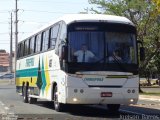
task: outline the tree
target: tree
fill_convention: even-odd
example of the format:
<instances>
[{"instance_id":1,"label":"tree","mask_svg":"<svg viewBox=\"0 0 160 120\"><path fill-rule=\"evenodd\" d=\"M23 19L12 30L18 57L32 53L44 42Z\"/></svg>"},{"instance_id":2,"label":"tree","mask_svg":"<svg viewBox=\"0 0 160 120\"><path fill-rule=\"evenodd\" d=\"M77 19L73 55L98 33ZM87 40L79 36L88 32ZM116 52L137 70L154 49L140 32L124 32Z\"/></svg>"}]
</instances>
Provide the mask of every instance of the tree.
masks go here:
<instances>
[{"instance_id":1,"label":"tree","mask_svg":"<svg viewBox=\"0 0 160 120\"><path fill-rule=\"evenodd\" d=\"M155 58L155 65L157 68L157 72L159 75L160 77L160 51L159 53Z\"/></svg>"},{"instance_id":2,"label":"tree","mask_svg":"<svg viewBox=\"0 0 160 120\"><path fill-rule=\"evenodd\" d=\"M89 3L97 5L97 8L91 8L91 11L98 14L109 14L123 16L127 17L129 19L136 25L137 29L138 37L137 35L138 40L142 41L143 42L146 49L146 58L144 62L141 62L140 67L140 73L142 74L145 69L150 61L151 61L153 57L158 55L160 47L159 48L160 38L160 21L159 17L160 9L160 0L152 0L154 1L148 0L89 0Z\"/></svg>"},{"instance_id":3,"label":"tree","mask_svg":"<svg viewBox=\"0 0 160 120\"><path fill-rule=\"evenodd\" d=\"M155 76L157 72L157 66L155 64L155 60L154 59L150 61L146 67L145 71L143 72L145 72L145 76L147 80L148 84L149 87L151 84L151 79L149 79L154 77L152 76Z\"/></svg>"},{"instance_id":4,"label":"tree","mask_svg":"<svg viewBox=\"0 0 160 120\"><path fill-rule=\"evenodd\" d=\"M156 12L160 13L160 0L152 0L152 1L155 5L156 7L155 8Z\"/></svg>"}]
</instances>

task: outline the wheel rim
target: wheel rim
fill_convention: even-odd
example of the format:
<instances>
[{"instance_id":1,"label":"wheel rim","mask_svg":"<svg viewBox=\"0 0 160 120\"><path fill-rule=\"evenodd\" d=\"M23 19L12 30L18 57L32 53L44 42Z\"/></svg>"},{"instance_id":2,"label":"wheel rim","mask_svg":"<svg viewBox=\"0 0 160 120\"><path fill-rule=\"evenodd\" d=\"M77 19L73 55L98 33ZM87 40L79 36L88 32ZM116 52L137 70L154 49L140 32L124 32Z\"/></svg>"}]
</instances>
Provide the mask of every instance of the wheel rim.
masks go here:
<instances>
[{"instance_id":1,"label":"wheel rim","mask_svg":"<svg viewBox=\"0 0 160 120\"><path fill-rule=\"evenodd\" d=\"M24 86L23 93L23 98L25 103L28 103L29 97L28 99L29 93L29 91L28 86Z\"/></svg>"},{"instance_id":2,"label":"wheel rim","mask_svg":"<svg viewBox=\"0 0 160 120\"><path fill-rule=\"evenodd\" d=\"M25 101L25 87L23 85L23 98Z\"/></svg>"}]
</instances>

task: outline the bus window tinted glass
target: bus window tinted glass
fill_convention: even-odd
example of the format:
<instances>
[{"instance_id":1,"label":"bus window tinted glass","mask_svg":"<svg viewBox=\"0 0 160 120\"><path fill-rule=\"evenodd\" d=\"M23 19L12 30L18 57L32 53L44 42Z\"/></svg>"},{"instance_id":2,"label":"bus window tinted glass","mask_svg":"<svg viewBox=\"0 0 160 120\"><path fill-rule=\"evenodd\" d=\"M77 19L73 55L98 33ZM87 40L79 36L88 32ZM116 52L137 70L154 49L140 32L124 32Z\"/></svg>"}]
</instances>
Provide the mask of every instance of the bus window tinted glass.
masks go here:
<instances>
[{"instance_id":1,"label":"bus window tinted glass","mask_svg":"<svg viewBox=\"0 0 160 120\"><path fill-rule=\"evenodd\" d=\"M42 51L46 51L48 49L49 39L49 30L48 30L44 32L43 33L43 38L42 42L43 40L42 47Z\"/></svg>"},{"instance_id":2,"label":"bus window tinted glass","mask_svg":"<svg viewBox=\"0 0 160 120\"><path fill-rule=\"evenodd\" d=\"M18 44L18 47L17 58L21 57L20 56L20 44Z\"/></svg>"},{"instance_id":3,"label":"bus window tinted glass","mask_svg":"<svg viewBox=\"0 0 160 120\"><path fill-rule=\"evenodd\" d=\"M56 25L52 27L51 30L50 44L50 48L54 48L56 43L56 41L58 34L59 29L59 25Z\"/></svg>"},{"instance_id":4,"label":"bus window tinted glass","mask_svg":"<svg viewBox=\"0 0 160 120\"><path fill-rule=\"evenodd\" d=\"M24 42L21 42L20 45L20 57L23 57L24 55Z\"/></svg>"},{"instance_id":5,"label":"bus window tinted glass","mask_svg":"<svg viewBox=\"0 0 160 120\"><path fill-rule=\"evenodd\" d=\"M69 61L74 62L88 62L90 63L95 62L103 58L104 54L104 33L102 32L89 32L85 31L87 32L70 32L69 35L69 51L70 49L69 55L70 53L69 57ZM85 57L83 57L84 55L85 53Z\"/></svg>"},{"instance_id":6,"label":"bus window tinted glass","mask_svg":"<svg viewBox=\"0 0 160 120\"><path fill-rule=\"evenodd\" d=\"M109 63L114 64L120 63L127 64L137 64L137 56L136 35L136 31L134 27L132 26L125 25L119 24L97 24L97 26L94 24L83 23L79 24L77 22L76 25L70 26L69 25L68 31L70 31L68 35L68 42L69 52L68 61L73 62L83 62L83 55L85 59L84 61L87 62ZM83 49L86 49L91 52L79 52L82 51L86 51ZM93 58L94 55L96 59L96 60L91 59L89 58ZM86 58L86 55L90 56Z\"/></svg>"},{"instance_id":7,"label":"bus window tinted glass","mask_svg":"<svg viewBox=\"0 0 160 120\"><path fill-rule=\"evenodd\" d=\"M41 50L41 34L40 34L36 36L36 47L35 52L40 52Z\"/></svg>"},{"instance_id":8,"label":"bus window tinted glass","mask_svg":"<svg viewBox=\"0 0 160 120\"><path fill-rule=\"evenodd\" d=\"M35 41L35 37L32 37L30 40L30 54L34 53L34 47Z\"/></svg>"},{"instance_id":9,"label":"bus window tinted glass","mask_svg":"<svg viewBox=\"0 0 160 120\"><path fill-rule=\"evenodd\" d=\"M105 36L106 40L106 44L108 52L106 52L109 57L108 62L113 63L117 61L117 60L122 63L135 63L135 64L137 63L136 52L136 39L134 34L128 33L111 32L106 32Z\"/></svg>"},{"instance_id":10,"label":"bus window tinted glass","mask_svg":"<svg viewBox=\"0 0 160 120\"><path fill-rule=\"evenodd\" d=\"M29 40L25 40L24 49L24 55L28 55L29 47Z\"/></svg>"}]
</instances>

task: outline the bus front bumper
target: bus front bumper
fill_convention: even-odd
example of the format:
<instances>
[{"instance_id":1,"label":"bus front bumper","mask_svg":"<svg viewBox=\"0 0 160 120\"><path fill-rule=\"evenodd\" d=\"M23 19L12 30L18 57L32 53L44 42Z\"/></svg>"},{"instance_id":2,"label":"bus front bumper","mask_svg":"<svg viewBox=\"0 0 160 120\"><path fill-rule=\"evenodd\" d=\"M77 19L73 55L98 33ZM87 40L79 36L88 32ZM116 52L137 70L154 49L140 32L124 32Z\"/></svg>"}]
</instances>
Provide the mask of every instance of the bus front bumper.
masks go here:
<instances>
[{"instance_id":1,"label":"bus front bumper","mask_svg":"<svg viewBox=\"0 0 160 120\"><path fill-rule=\"evenodd\" d=\"M99 87L91 88L75 88L67 87L66 98L66 103L69 104L122 104L127 105L132 104L136 104L138 100L139 90L138 88L97 88Z\"/></svg>"}]
</instances>

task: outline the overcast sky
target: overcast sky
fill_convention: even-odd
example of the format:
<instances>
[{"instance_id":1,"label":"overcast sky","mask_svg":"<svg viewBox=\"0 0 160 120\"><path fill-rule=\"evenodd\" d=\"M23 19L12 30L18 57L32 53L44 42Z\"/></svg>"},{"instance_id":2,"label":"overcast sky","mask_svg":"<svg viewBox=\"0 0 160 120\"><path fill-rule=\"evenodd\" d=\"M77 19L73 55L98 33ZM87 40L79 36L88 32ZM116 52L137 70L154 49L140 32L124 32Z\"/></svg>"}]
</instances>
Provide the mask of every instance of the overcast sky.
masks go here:
<instances>
[{"instance_id":1,"label":"overcast sky","mask_svg":"<svg viewBox=\"0 0 160 120\"><path fill-rule=\"evenodd\" d=\"M19 23L18 21L19 28L18 26L19 38L17 39L21 40L22 39L29 34L30 34L35 30L39 28L49 22L54 20L55 19L64 15L65 14L70 14L74 13L85 12L85 9L92 7L89 5L88 0L18 0L18 9L19 9L18 13L18 17ZM11 11L14 12L15 6L15 0L0 0L0 49L4 49L8 51L9 53L10 46L9 48L10 36L10 15L11 17L10 13ZM13 12L13 33L15 28L14 27L15 15ZM14 34L13 36L13 41L14 39Z\"/></svg>"}]
</instances>

